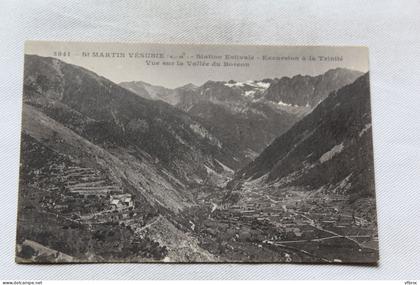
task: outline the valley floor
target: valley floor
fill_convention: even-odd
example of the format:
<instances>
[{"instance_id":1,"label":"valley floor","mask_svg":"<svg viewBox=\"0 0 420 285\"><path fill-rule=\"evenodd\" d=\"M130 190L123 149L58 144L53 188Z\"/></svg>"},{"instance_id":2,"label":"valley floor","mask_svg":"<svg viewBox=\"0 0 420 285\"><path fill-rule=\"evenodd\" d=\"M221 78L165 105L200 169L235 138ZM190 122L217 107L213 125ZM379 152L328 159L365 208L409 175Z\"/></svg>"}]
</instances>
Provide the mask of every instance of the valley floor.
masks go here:
<instances>
[{"instance_id":1,"label":"valley floor","mask_svg":"<svg viewBox=\"0 0 420 285\"><path fill-rule=\"evenodd\" d=\"M327 196L299 189L286 189L280 190L254 187L245 189L237 203L226 203L225 192L220 188L205 186L195 189L197 205L186 209L176 217L167 217L161 213L142 214L141 204L115 206L110 204L101 191L96 193L92 192L99 177L89 169L73 168L66 175L90 175L82 187L88 187L90 207L71 212L65 202L77 200L81 203L88 197L72 191L32 191L30 197L24 197L25 203L19 219L19 227L18 260L22 262L36 261L41 262L112 261L121 258L125 261L138 262L157 261L172 262L317 262L340 263L367 263L377 258L378 252L375 219L355 210L354 205L349 205L345 196L331 194ZM66 185L72 190L82 188L69 180ZM31 226L41 222L45 225L36 229ZM61 196L51 196L51 192Z\"/></svg>"},{"instance_id":2,"label":"valley floor","mask_svg":"<svg viewBox=\"0 0 420 285\"><path fill-rule=\"evenodd\" d=\"M30 168L21 176L20 209L18 218L17 261L22 262L188 262L317 262L340 263L367 263L377 260L378 250L373 198L364 198L350 205L348 196L318 190L312 191L295 187L283 188L272 185L245 182L235 199L226 188L204 185L189 190L193 203L176 214L160 206L152 206L133 189L125 189L112 181L100 170L73 162L47 149L28 137L24 137L29 151L42 153L49 162L47 166L37 169Z\"/></svg>"},{"instance_id":3,"label":"valley floor","mask_svg":"<svg viewBox=\"0 0 420 285\"><path fill-rule=\"evenodd\" d=\"M349 205L347 197L340 195L319 195L303 190L292 189L280 191L275 191L276 195L270 193L273 189L255 188L246 190L237 204L223 204L221 200L211 195L203 199L208 208L207 215L196 213L194 222L195 226L195 232L203 248L220 257L222 261L245 262L318 262L351 263L368 263L377 258L378 252L378 243L375 218L355 209L355 205ZM366 206L372 201L360 202Z\"/></svg>"},{"instance_id":4,"label":"valley floor","mask_svg":"<svg viewBox=\"0 0 420 285\"><path fill-rule=\"evenodd\" d=\"M356 215L343 196L334 195L319 197L306 191L300 190L277 191L278 195L268 194L268 189L247 189L237 204L225 203L215 188L213 192L201 193L197 197L202 203L187 209L179 215L187 221L174 228L173 223L178 217L173 218L172 223L165 217L158 214L143 219L138 212L141 205L116 209L101 209L89 214L66 214L45 205L39 212L28 204L18 223L26 230L21 230L21 236L28 236L18 244L19 258L22 262L29 251L37 252L37 256L28 258L39 261L69 262L86 261L80 256L90 256L87 261L111 261L117 258L120 251L124 261L227 262L296 262L367 263L377 258L378 247L374 220ZM30 229L32 224L37 224L39 220L48 221L48 227L37 229ZM79 235L83 236L89 246L79 245L74 239ZM116 231L115 236L109 240L110 231ZM111 217L117 214L119 218L112 223ZM47 244L40 244L44 238ZM92 256L94 252L102 257ZM137 243L140 247L132 247ZM21 248L26 248L26 254ZM86 255L82 252L92 252ZM68 239L63 240L65 234ZM115 248L110 251L109 246Z\"/></svg>"}]
</instances>

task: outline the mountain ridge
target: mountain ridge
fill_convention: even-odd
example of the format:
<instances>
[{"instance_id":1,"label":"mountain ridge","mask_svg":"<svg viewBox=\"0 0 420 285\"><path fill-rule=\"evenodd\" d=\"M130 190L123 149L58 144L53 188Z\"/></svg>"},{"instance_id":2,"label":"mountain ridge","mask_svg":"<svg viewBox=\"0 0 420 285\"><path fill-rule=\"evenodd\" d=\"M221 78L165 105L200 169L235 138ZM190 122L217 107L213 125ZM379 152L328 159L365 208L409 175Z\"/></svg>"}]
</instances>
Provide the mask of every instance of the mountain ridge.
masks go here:
<instances>
[{"instance_id":1,"label":"mountain ridge","mask_svg":"<svg viewBox=\"0 0 420 285\"><path fill-rule=\"evenodd\" d=\"M251 80L239 82L233 80L225 81L217 81L209 80L200 86L183 90L182 87L174 89L171 94L162 99L189 114L209 129L220 139L224 146L234 153L235 160L228 166L237 170L249 163L266 147L277 137L286 131L315 107L315 100L323 100L330 92L351 82L355 79L359 72L347 69L337 68L315 77L298 75L291 78L285 77L278 79ZM312 85L317 84L317 89L313 88L316 92L314 93L316 98L307 97L303 98L298 92L303 93L307 89L294 90L309 80ZM279 86L285 81L294 81L285 87L293 98L301 96L305 102L296 104L283 96L284 88ZM170 95L177 98L169 100ZM139 86L146 86L142 81ZM324 81L332 81L333 83L324 83Z\"/></svg>"},{"instance_id":2,"label":"mountain ridge","mask_svg":"<svg viewBox=\"0 0 420 285\"><path fill-rule=\"evenodd\" d=\"M201 86L185 85L173 91L144 83L135 93L84 68L53 59L28 54L25 58L19 203L16 256L17 262L288 262L337 262L375 260L374 216L370 211L374 209L373 174L368 74L330 93L323 102L304 106L266 99L267 91L278 81L269 79L242 82L230 81L224 82L209 81ZM336 83L317 83L325 91L345 83L350 77L345 74L337 80L331 75L323 79ZM330 219L338 219L332 228ZM298 247L283 245L292 242ZM167 99L175 93L176 100Z\"/></svg>"},{"instance_id":3,"label":"mountain ridge","mask_svg":"<svg viewBox=\"0 0 420 285\"><path fill-rule=\"evenodd\" d=\"M310 185L316 189L326 184L337 183L347 178L346 183L350 185L347 191L356 195L374 195L373 166L371 124L369 86L369 73L366 73L354 82L332 93L308 115L284 134L278 138L268 147L251 163L236 173L233 184L235 180L254 180L261 179L267 183L277 183L283 187L292 185L297 186ZM321 177L319 173L324 173Z\"/></svg>"}]
</instances>

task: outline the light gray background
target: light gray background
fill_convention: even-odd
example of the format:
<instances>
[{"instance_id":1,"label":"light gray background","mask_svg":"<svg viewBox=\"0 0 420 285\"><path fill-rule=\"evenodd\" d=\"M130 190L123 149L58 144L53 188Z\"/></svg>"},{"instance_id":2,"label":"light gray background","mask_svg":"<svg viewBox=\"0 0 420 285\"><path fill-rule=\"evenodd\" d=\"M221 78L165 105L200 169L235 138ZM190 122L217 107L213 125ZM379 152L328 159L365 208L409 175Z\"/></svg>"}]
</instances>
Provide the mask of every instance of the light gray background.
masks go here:
<instances>
[{"instance_id":1,"label":"light gray background","mask_svg":"<svg viewBox=\"0 0 420 285\"><path fill-rule=\"evenodd\" d=\"M24 1L1 0L0 5L0 211L0 279L68 279L151 278L155 279L182 278L236 278L293 279L297 278L352 279L420 279L420 15L420 1L296 1L125 1L42 1L38 0ZM16 265L13 260L16 219L17 192L23 57L23 43L25 39L40 40L108 41L179 43L225 43L299 45L367 45L370 49L370 59L377 196L379 215L380 263L378 267L315 265L173 265L131 264L49 265Z\"/></svg>"}]
</instances>

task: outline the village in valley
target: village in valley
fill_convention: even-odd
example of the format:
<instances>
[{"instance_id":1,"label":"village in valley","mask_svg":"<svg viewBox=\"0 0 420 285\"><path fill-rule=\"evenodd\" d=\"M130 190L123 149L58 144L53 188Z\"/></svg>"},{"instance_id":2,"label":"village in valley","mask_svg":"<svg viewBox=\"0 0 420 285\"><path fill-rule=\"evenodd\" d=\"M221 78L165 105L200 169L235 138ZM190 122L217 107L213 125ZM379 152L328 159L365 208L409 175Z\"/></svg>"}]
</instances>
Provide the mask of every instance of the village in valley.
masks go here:
<instances>
[{"instance_id":1,"label":"village in valley","mask_svg":"<svg viewBox=\"0 0 420 285\"><path fill-rule=\"evenodd\" d=\"M377 243L376 231L372 229L372 222L366 217L355 216L354 211L343 203L346 199L343 195L311 192L303 189L285 189L278 191L274 185L270 188L251 185L242 193L231 193L227 195L222 188L214 188L200 189L196 198L202 203L185 210L182 214L185 228L200 241L200 246L217 256L219 261L257 262L262 255L261 261L308 262L332 262L337 263L346 262L346 257L356 255L362 262L366 254L375 255ZM159 214L152 214L145 216L139 200L136 204L135 196L122 190L108 181L103 174L93 169L74 166L64 168L65 162L48 170L56 176L55 183L46 188L42 194L38 196L35 191L29 201L39 199L44 214L55 216L63 221L63 230L67 231L73 228L86 227L92 232L96 233L96 243L101 240L101 235L108 235L106 229L113 224L128 229L129 234L143 238L147 235L149 227L159 218ZM74 259L60 251L56 251L30 240L24 240L19 249L30 248L37 251L41 259L53 256L59 261ZM32 174L39 177L34 180L42 182L44 173L37 171ZM112 245L119 247L121 242L117 237ZM24 211L30 213L31 207L27 205Z\"/></svg>"},{"instance_id":2,"label":"village in valley","mask_svg":"<svg viewBox=\"0 0 420 285\"><path fill-rule=\"evenodd\" d=\"M196 215L194 222L194 232L199 234L203 247L213 253L221 255L235 256L237 260L247 262L258 261L258 252L264 251L264 260L270 257L274 261L279 258L284 262L314 262L347 263L349 258L357 257L362 264L365 259L377 255L377 237L371 213L359 216L364 211L356 210L345 203L348 199L345 195L337 193L328 195L321 189L317 192L308 191L302 188L280 189L276 186L266 187L249 184L243 193L235 193L222 199L215 193L201 196L202 201L208 209L205 215Z\"/></svg>"},{"instance_id":3,"label":"village in valley","mask_svg":"<svg viewBox=\"0 0 420 285\"><path fill-rule=\"evenodd\" d=\"M375 263L378 259L378 249L370 108L369 73L339 67L335 67L317 75L296 74L292 77L220 81L208 80L199 86L189 84L173 89L138 81L116 83L85 68L53 58L27 54L25 58L25 67L19 188L19 204L16 245L16 262L21 263L115 262L248 262L343 263Z\"/></svg>"},{"instance_id":4,"label":"village in valley","mask_svg":"<svg viewBox=\"0 0 420 285\"><path fill-rule=\"evenodd\" d=\"M181 211L171 220L188 235L198 240L198 245L213 255L213 261L250 262L315 262L346 263L355 258L361 263L377 256L377 231L372 197L359 205L347 203L349 198L345 193L348 177L328 189L324 187L314 190L303 187L287 187L288 177L275 183L261 183L263 178L244 182L240 186L240 191L230 190L225 186L230 177L219 177L223 185L197 185L191 192L195 203ZM25 141L27 151L40 153L48 163L38 162L42 167L34 167L24 171L25 181L31 181L26 187L34 191L22 191L21 227L27 232L19 235L35 237L37 241L29 239L18 241L18 259L27 257L38 262L52 259L56 262L74 262L78 260L65 252L103 252L103 257L116 258L120 255L142 252L143 256L139 259L134 254L133 261L148 260L168 260L166 247L148 238L163 216L154 208L150 207L144 199L109 179L109 174L94 168L78 165L77 161L61 156L27 137ZM50 220L59 220L58 229L43 222L44 227L36 228L29 225ZM84 239L78 240L79 235L84 235Z\"/></svg>"}]
</instances>

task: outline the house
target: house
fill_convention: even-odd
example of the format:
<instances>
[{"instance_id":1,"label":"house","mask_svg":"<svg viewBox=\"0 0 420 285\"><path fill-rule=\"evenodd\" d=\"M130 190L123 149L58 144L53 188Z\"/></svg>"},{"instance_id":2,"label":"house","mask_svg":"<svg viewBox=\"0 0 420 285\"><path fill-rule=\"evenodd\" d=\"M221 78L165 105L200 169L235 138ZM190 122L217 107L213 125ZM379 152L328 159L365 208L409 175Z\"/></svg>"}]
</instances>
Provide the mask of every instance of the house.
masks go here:
<instances>
[{"instance_id":1,"label":"house","mask_svg":"<svg viewBox=\"0 0 420 285\"><path fill-rule=\"evenodd\" d=\"M133 202L131 194L127 193L123 194L111 195L110 198L110 202L111 206L113 206L117 209L121 209L123 208L130 207L134 206L134 202Z\"/></svg>"}]
</instances>

